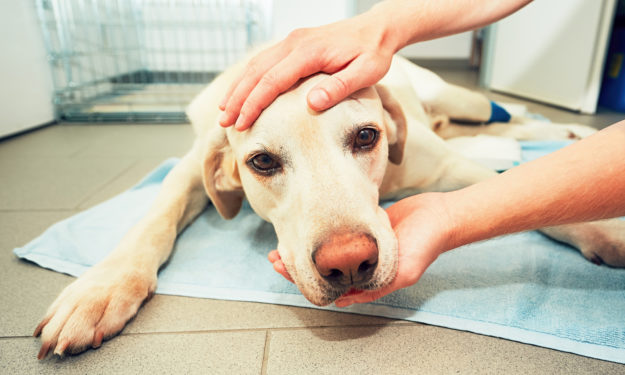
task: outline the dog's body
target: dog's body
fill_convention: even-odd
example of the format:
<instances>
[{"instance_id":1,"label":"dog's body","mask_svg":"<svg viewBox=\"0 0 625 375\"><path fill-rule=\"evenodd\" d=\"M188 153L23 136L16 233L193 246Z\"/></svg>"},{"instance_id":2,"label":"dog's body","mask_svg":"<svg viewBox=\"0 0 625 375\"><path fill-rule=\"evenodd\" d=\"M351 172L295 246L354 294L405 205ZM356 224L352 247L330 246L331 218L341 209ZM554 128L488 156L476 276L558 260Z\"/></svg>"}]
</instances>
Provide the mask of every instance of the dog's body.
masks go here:
<instances>
[{"instance_id":1,"label":"dog's body","mask_svg":"<svg viewBox=\"0 0 625 375\"><path fill-rule=\"evenodd\" d=\"M449 121L486 122L491 114L490 102L482 95L444 82L439 77L400 58L396 58L389 73L379 85L361 90L327 111L316 113L307 108L305 95L324 75L310 77L279 97L264 111L251 129L242 133L217 126L219 99L241 66L235 67L221 75L194 100L187 111L198 136L192 148L166 178L161 191L147 216L132 229L110 255L66 288L53 304L34 334L42 336L41 359L55 346L55 353L78 352L118 333L155 289L158 269L168 259L177 235L202 211L210 200L225 219L235 216L245 196L259 215L273 224L279 239L278 251L289 273L304 295L314 304L327 305L351 288L374 289L387 285L394 277L397 266L397 242L385 212L377 205L380 198L398 197L425 191L446 191L460 188L490 177L496 173L461 157L450 149L443 138L474 133L478 131L527 139L582 137L592 133L591 129L579 125L529 124L494 124L487 126L458 126ZM543 229L547 235L576 247L589 259L617 266L625 266L625 231L621 221L604 221Z\"/></svg>"}]
</instances>

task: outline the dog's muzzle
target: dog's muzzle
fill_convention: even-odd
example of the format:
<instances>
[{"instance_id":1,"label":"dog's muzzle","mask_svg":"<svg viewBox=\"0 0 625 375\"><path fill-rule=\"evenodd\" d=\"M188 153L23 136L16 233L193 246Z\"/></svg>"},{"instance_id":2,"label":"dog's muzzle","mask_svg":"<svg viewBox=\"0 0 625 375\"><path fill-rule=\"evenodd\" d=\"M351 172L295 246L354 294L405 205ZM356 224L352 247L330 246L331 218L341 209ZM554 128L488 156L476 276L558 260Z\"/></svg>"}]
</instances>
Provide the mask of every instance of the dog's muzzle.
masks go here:
<instances>
[{"instance_id":1,"label":"dog's muzzle","mask_svg":"<svg viewBox=\"0 0 625 375\"><path fill-rule=\"evenodd\" d=\"M370 235L366 233L339 232L330 236L322 243L316 247L312 254L313 262L320 275L331 285L336 288L342 288L357 287L368 284L378 264L378 248L377 241Z\"/></svg>"}]
</instances>

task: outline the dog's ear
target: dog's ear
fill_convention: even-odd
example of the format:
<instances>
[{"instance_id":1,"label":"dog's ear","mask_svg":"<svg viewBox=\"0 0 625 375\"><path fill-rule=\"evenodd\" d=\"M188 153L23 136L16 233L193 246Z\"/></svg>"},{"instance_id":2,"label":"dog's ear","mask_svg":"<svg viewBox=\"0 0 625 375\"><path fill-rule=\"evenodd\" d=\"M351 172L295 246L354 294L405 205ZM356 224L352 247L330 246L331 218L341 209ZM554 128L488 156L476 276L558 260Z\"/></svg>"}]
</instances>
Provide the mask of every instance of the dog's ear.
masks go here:
<instances>
[{"instance_id":1,"label":"dog's ear","mask_svg":"<svg viewBox=\"0 0 625 375\"><path fill-rule=\"evenodd\" d=\"M218 78L197 95L186 109L186 113L205 151L202 166L203 185L207 194L221 216L226 219L231 219L239 212L244 195L236 163L229 143L227 138L225 129L218 125L215 119L219 117L219 110L216 104L221 94L220 90L225 82L223 78Z\"/></svg>"},{"instance_id":2,"label":"dog's ear","mask_svg":"<svg viewBox=\"0 0 625 375\"><path fill-rule=\"evenodd\" d=\"M405 144L407 131L406 130L406 120L403 111L399 102L393 98L388 88L378 83L375 87L381 100L384 111L384 120L388 136L387 136L389 144L389 160L395 164L400 164L403 158Z\"/></svg>"},{"instance_id":3,"label":"dog's ear","mask_svg":"<svg viewBox=\"0 0 625 375\"><path fill-rule=\"evenodd\" d=\"M221 216L226 219L231 219L238 213L241 207L244 195L237 165L230 145L226 136L225 129L217 126L207 133L206 140L207 146L202 168L202 174L204 187L207 194Z\"/></svg>"}]
</instances>

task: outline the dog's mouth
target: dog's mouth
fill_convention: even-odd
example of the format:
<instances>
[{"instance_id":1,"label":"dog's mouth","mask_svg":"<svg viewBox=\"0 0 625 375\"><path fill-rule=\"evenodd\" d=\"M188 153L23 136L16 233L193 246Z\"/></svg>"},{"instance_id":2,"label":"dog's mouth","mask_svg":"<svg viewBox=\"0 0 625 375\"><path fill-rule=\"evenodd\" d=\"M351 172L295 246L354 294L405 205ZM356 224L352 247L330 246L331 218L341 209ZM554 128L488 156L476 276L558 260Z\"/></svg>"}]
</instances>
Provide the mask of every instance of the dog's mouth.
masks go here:
<instances>
[{"instance_id":1,"label":"dog's mouth","mask_svg":"<svg viewBox=\"0 0 625 375\"><path fill-rule=\"evenodd\" d=\"M352 287L344 294L341 296L345 297L357 295L363 293L365 290L354 288Z\"/></svg>"},{"instance_id":2,"label":"dog's mouth","mask_svg":"<svg viewBox=\"0 0 625 375\"><path fill-rule=\"evenodd\" d=\"M308 295L303 293L306 298L312 303L319 306L326 306L332 303L340 297L357 295L366 291L375 290L381 288L382 286L375 283L370 283L356 286L351 286L342 288L334 287L327 287L321 295Z\"/></svg>"}]
</instances>

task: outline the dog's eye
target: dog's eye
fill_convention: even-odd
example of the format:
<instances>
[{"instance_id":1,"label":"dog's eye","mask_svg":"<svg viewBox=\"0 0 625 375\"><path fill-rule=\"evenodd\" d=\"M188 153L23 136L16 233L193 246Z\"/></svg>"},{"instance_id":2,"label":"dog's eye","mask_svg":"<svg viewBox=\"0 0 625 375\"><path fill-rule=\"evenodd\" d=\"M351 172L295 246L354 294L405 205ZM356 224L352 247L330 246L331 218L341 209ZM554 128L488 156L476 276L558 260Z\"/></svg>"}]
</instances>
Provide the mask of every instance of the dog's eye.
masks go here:
<instances>
[{"instance_id":1,"label":"dog's eye","mask_svg":"<svg viewBox=\"0 0 625 375\"><path fill-rule=\"evenodd\" d=\"M271 156L267 154L263 153L262 154L258 154L251 158L248 162L255 170L261 173L266 174L272 174L280 168L280 163Z\"/></svg>"},{"instance_id":2,"label":"dog's eye","mask_svg":"<svg viewBox=\"0 0 625 375\"><path fill-rule=\"evenodd\" d=\"M372 148L376 142L378 137L378 131L372 128L362 128L356 135L354 142L354 147L357 149L365 149Z\"/></svg>"}]
</instances>

